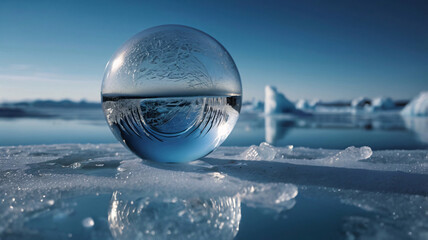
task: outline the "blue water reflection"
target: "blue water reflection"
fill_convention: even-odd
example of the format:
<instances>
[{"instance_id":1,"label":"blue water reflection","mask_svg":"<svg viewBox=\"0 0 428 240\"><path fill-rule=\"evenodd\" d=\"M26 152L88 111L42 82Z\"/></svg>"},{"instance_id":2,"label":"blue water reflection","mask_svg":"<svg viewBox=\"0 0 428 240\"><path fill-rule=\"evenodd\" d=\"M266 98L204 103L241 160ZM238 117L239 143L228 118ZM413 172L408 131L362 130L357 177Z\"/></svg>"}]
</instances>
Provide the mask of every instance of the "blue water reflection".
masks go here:
<instances>
[{"instance_id":1,"label":"blue water reflection","mask_svg":"<svg viewBox=\"0 0 428 240\"><path fill-rule=\"evenodd\" d=\"M373 150L390 149L428 149L428 117L403 117L396 113L372 114L355 115L351 114L320 114L308 116L281 115L275 116L264 116L260 114L243 113L240 118L235 128L223 146L243 146L256 145L264 141L276 146L294 145L315 148L341 149L350 146L370 146ZM75 118L65 117L52 117L48 118L28 117L0 118L0 145L6 146L17 145L44 144L77 143L115 143L116 141L107 126L101 112L94 112L86 119L84 114L78 115L74 114Z\"/></svg>"}]
</instances>

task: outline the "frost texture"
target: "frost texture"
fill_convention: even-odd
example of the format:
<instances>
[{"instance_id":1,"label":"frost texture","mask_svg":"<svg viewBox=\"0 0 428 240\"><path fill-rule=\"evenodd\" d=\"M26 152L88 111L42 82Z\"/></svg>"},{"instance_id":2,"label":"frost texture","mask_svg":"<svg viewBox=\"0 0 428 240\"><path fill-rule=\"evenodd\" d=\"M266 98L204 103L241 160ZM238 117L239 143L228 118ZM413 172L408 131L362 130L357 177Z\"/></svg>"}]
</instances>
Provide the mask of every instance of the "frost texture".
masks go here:
<instances>
[{"instance_id":1,"label":"frost texture","mask_svg":"<svg viewBox=\"0 0 428 240\"><path fill-rule=\"evenodd\" d=\"M199 47L205 45L200 43L197 38L193 38L188 34L181 32L154 32L150 38L144 38L128 51L128 58L124 61L126 65L122 69L127 75L131 75L134 80L140 79L155 80L164 80L180 82L183 81L187 82L188 87L196 88L201 87L210 87L214 84L203 62L199 59L198 55L208 51ZM144 82L135 81L139 84Z\"/></svg>"},{"instance_id":2,"label":"frost texture","mask_svg":"<svg viewBox=\"0 0 428 240\"><path fill-rule=\"evenodd\" d=\"M105 71L102 90L102 95L121 95L151 97L181 96L188 95L196 96L210 94L214 95L241 94L241 85L238 71L230 55L216 40L204 33L192 28L176 25L164 25L144 30L124 43L110 60Z\"/></svg>"}]
</instances>

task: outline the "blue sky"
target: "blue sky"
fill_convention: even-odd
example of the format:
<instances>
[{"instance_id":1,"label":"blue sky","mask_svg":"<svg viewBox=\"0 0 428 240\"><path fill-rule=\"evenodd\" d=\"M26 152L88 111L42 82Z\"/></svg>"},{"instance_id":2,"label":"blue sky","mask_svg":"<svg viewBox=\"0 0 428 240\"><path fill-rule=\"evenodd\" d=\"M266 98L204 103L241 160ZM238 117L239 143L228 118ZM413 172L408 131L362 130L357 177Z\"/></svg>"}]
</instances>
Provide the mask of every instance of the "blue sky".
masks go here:
<instances>
[{"instance_id":1,"label":"blue sky","mask_svg":"<svg viewBox=\"0 0 428 240\"><path fill-rule=\"evenodd\" d=\"M15 1L1 0L0 5L0 100L51 99L98 100L104 68L110 57L121 44L136 33L149 27L164 24L182 24L197 28L211 35L223 44L234 58L241 75L245 99L263 99L263 89L266 84L274 85L292 100L317 98L326 100L349 99L360 96L390 96L397 99L411 98L422 90L428 90L428 1L259 1L71 1Z\"/></svg>"}]
</instances>

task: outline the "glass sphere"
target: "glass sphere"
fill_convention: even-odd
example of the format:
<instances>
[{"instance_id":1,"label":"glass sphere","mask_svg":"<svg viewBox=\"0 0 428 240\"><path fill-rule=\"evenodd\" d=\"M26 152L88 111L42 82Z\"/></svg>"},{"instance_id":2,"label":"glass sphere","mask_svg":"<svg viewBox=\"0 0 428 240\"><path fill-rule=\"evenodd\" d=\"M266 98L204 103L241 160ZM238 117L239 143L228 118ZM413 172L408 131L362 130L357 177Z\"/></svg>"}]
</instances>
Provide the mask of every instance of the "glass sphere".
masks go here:
<instances>
[{"instance_id":1,"label":"glass sphere","mask_svg":"<svg viewBox=\"0 0 428 240\"><path fill-rule=\"evenodd\" d=\"M117 139L125 146L141 158L161 162L184 162L198 159L208 154L220 145L228 136L238 120L241 104L242 87L239 74L233 59L224 47L209 35L193 28L177 25L163 25L145 30L135 35L120 47L107 64L101 90L103 110L110 128Z\"/></svg>"}]
</instances>

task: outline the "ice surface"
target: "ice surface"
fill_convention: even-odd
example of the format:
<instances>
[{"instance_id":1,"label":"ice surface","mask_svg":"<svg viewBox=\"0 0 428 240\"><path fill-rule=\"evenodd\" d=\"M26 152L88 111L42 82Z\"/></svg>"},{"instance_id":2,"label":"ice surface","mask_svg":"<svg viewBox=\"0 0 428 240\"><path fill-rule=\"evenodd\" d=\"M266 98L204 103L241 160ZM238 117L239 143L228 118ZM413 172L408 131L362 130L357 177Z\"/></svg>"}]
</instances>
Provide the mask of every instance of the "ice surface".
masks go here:
<instances>
[{"instance_id":1,"label":"ice surface","mask_svg":"<svg viewBox=\"0 0 428 240\"><path fill-rule=\"evenodd\" d=\"M422 92L409 103L406 106L402 111L402 115L413 116L428 116L428 92Z\"/></svg>"},{"instance_id":2,"label":"ice surface","mask_svg":"<svg viewBox=\"0 0 428 240\"><path fill-rule=\"evenodd\" d=\"M389 239L425 239L428 235L428 185L423 183L428 182L428 150L405 150L372 151L367 147L352 147L341 150L311 149L298 147L275 147L263 142L259 147L221 147L206 157L188 164L163 164L140 160L118 144L83 145L79 144L0 147L0 239L161 239L169 237L176 239L232 239L243 229L241 207L245 206L255 209L262 209L281 216L296 211L303 217L312 212L305 212L304 202L310 200L313 205L328 201L342 208L349 207L360 210L344 213L338 229L350 239L368 239L382 237ZM245 160L246 153L255 153L252 158ZM263 159L263 153L270 158Z\"/></svg>"},{"instance_id":3,"label":"ice surface","mask_svg":"<svg viewBox=\"0 0 428 240\"><path fill-rule=\"evenodd\" d=\"M267 85L265 88L265 104L264 108L265 114L286 113L292 112L296 110L296 109L293 103L286 98L283 94L277 91L276 87Z\"/></svg>"}]
</instances>

